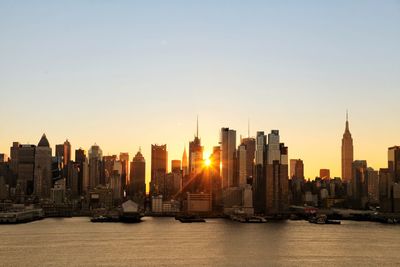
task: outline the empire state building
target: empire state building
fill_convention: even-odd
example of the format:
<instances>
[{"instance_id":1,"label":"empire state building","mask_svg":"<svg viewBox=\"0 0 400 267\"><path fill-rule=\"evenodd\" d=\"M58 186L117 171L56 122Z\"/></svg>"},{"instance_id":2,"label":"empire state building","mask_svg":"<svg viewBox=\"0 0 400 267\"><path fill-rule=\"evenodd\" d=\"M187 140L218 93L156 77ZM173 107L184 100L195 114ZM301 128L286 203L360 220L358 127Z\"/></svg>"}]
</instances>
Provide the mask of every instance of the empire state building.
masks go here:
<instances>
[{"instance_id":1,"label":"empire state building","mask_svg":"<svg viewBox=\"0 0 400 267\"><path fill-rule=\"evenodd\" d=\"M353 140L349 129L348 114L346 114L346 126L342 141L342 180L347 182L351 180L352 178L352 165L354 156L353 155L354 151L353 146Z\"/></svg>"}]
</instances>

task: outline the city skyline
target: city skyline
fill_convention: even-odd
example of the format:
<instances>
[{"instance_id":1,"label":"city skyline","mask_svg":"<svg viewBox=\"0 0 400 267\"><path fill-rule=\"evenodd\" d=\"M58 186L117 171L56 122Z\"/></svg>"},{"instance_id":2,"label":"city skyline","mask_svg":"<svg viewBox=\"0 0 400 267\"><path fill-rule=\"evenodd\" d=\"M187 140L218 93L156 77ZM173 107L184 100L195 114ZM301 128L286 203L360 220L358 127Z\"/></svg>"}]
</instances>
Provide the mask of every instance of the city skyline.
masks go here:
<instances>
[{"instance_id":1,"label":"city skyline","mask_svg":"<svg viewBox=\"0 0 400 267\"><path fill-rule=\"evenodd\" d=\"M164 145L164 143L156 142L149 144L150 148L147 152L147 146L143 145L139 145L137 149L132 152L126 150L109 152L100 144L94 142L88 147L84 147L79 145L75 145L68 137L61 142L54 142L54 144L45 132L44 132L49 140L50 146L55 156L58 144L68 143L71 148L71 159L75 158L75 150L82 149L88 154L90 149L93 145L99 146L103 153L102 156L108 156L115 155L119 157L121 153L128 153L131 160L139 150L143 153L144 158L147 163L146 168L146 176L145 174L147 190L149 190L148 185L151 180L151 147L154 145ZM343 179L342 174L342 160L340 151L338 153L339 162L337 167L335 168L333 163L318 166L314 169L310 170L307 160L301 156L301 152L293 152L292 145L289 154L289 159L295 160L296 159L301 159L304 163L304 169L305 179L309 179L313 180L320 175L320 169L327 169L331 172L331 177L339 177ZM176 160L181 160L184 149L188 149L191 141L189 141L183 145L180 157L179 154L179 148L173 147L166 143L167 155L167 161L166 165L168 171L171 171L171 161ZM354 160L362 159L367 161L369 166L377 170L381 168L387 168L387 148L395 145L388 145L385 149L385 153L384 153L376 158L382 158L381 165L374 166L373 161L365 157L354 157ZM219 146L219 138L213 145L207 146L203 146L205 147L203 152L204 160L208 159L212 154L212 150L214 146ZM18 142L21 144L32 144L36 146L37 142L24 142L20 140L13 140L10 144L7 150L0 150L0 152L10 157L10 149L13 142ZM248 127L246 135L236 135L236 144L240 144L240 138L247 138L250 132L250 137L255 138L256 135L251 135L250 124L248 123L247 127ZM199 132L199 123L197 117L196 126L196 130L194 135L195 141L197 137L204 140ZM349 122L351 123L348 112L346 110L345 125L345 132L347 131ZM174 151L178 151L178 157L171 156L170 150ZM357 147L355 147L354 151L357 156ZM337 150L340 150L340 145L338 143ZM292 156L293 154L300 155L299 157ZM358 143L356 139L354 143Z\"/></svg>"},{"instance_id":2,"label":"city skyline","mask_svg":"<svg viewBox=\"0 0 400 267\"><path fill-rule=\"evenodd\" d=\"M146 160L150 158L150 143L168 144L170 159L180 159L184 148L193 138L196 130L195 117L199 114L201 143L209 153L218 141L219 128L230 127L237 131L237 136L247 136L247 122L250 117L252 136L259 130L279 129L290 148L290 158L303 158L307 177L317 176L319 168L330 168L332 176L341 176L340 137L343 133L344 110L349 109L354 145L355 159L367 159L369 165L378 168L385 163L386 148L398 144L397 100L400 96L400 55L397 49L400 45L400 20L397 1L387 1L383 4L375 1L344 1L337 3L322 3L317 1L280 3L267 1L250 1L245 5L238 2L224 3L204 2L200 4L169 3L103 2L95 5L74 1L63 3L44 1L40 3L4 1L0 4L0 20L2 39L0 45L1 99L0 112L3 125L0 132L0 151L8 152L11 142L34 143L45 131L52 144L61 144L67 137L75 148L83 147L87 151L95 142L103 148L106 155L128 152L133 156L141 145Z\"/></svg>"}]
</instances>

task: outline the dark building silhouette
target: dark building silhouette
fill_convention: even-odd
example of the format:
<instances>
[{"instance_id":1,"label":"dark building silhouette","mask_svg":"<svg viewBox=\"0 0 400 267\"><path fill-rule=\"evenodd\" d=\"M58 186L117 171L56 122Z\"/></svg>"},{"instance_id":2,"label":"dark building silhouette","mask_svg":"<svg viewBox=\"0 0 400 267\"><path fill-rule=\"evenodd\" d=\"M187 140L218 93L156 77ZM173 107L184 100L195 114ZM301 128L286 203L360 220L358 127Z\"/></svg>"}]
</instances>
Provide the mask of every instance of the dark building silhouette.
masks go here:
<instances>
[{"instance_id":1,"label":"dark building silhouette","mask_svg":"<svg viewBox=\"0 0 400 267\"><path fill-rule=\"evenodd\" d=\"M388 168L391 172L393 176L394 182L399 183L400 181L400 146L393 146L388 149Z\"/></svg>"},{"instance_id":2,"label":"dark building silhouette","mask_svg":"<svg viewBox=\"0 0 400 267\"><path fill-rule=\"evenodd\" d=\"M52 151L49 143L44 133L38 144L35 151L35 158L34 181L34 185L35 193L38 197L43 198L50 198L50 190L53 186L52 175Z\"/></svg>"},{"instance_id":3,"label":"dark building silhouette","mask_svg":"<svg viewBox=\"0 0 400 267\"><path fill-rule=\"evenodd\" d=\"M189 143L189 171L190 177L193 177L197 175L202 171L203 159L203 152L204 148L201 145L201 141L198 134L199 134L198 121L197 119L197 128L196 135L194 139L194 140Z\"/></svg>"},{"instance_id":4,"label":"dark building silhouette","mask_svg":"<svg viewBox=\"0 0 400 267\"><path fill-rule=\"evenodd\" d=\"M288 148L283 145L285 144L280 143L279 130L272 130L268 137L267 155L266 178L266 213L270 214L281 213L287 211L289 205L288 184Z\"/></svg>"},{"instance_id":5,"label":"dark building silhouette","mask_svg":"<svg viewBox=\"0 0 400 267\"><path fill-rule=\"evenodd\" d=\"M136 201L138 201L143 204L144 199L146 194L145 171L145 160L140 150L139 150L133 159L130 165L130 187L129 191L130 197L131 197Z\"/></svg>"},{"instance_id":6,"label":"dark building silhouette","mask_svg":"<svg viewBox=\"0 0 400 267\"><path fill-rule=\"evenodd\" d=\"M356 208L364 208L367 203L368 199L368 168L367 161L363 160L357 160L353 162L353 178L351 182L352 192L352 198L354 202Z\"/></svg>"},{"instance_id":7,"label":"dark building silhouette","mask_svg":"<svg viewBox=\"0 0 400 267\"><path fill-rule=\"evenodd\" d=\"M35 160L35 155L36 145L19 145L16 162L18 163L17 170L17 194L29 195L33 194L34 190L34 182Z\"/></svg>"},{"instance_id":8,"label":"dark building silhouette","mask_svg":"<svg viewBox=\"0 0 400 267\"><path fill-rule=\"evenodd\" d=\"M160 180L164 177L167 172L167 164L168 158L167 145L152 145L151 148L151 172L150 193L151 195L156 194L158 194L159 182L161 182Z\"/></svg>"},{"instance_id":9,"label":"dark building silhouette","mask_svg":"<svg viewBox=\"0 0 400 267\"><path fill-rule=\"evenodd\" d=\"M95 144L90 148L89 153L89 187L93 189L94 188L99 185L102 184L104 185L104 178L102 174L103 174L102 159L102 151L99 146Z\"/></svg>"},{"instance_id":10,"label":"dark building silhouette","mask_svg":"<svg viewBox=\"0 0 400 267\"><path fill-rule=\"evenodd\" d=\"M266 174L267 152L267 136L261 131L257 132L256 141L255 164L254 174L253 193L253 201L254 205L255 213L265 213L266 203Z\"/></svg>"},{"instance_id":11,"label":"dark building silhouette","mask_svg":"<svg viewBox=\"0 0 400 267\"><path fill-rule=\"evenodd\" d=\"M228 128L222 128L220 137L221 159L222 166L221 168L222 184L222 188L224 189L235 186L236 176L236 155L236 131Z\"/></svg>"}]
</instances>

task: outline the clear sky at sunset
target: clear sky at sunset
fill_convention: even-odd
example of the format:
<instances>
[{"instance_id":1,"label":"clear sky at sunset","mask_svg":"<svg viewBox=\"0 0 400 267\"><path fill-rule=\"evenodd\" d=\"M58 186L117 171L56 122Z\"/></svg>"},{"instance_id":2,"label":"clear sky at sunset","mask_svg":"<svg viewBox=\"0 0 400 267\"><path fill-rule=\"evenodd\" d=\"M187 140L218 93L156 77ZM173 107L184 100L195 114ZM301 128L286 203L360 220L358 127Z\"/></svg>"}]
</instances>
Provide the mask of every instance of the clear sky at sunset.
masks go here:
<instances>
[{"instance_id":1,"label":"clear sky at sunset","mask_svg":"<svg viewBox=\"0 0 400 267\"><path fill-rule=\"evenodd\" d=\"M196 129L196 116L199 115L200 135L207 151L218 144L220 127L229 127L237 130L238 135L247 135L247 121L250 117L252 135L261 130L279 129L282 141L289 146L289 157L304 159L306 176L314 178L321 168L330 168L333 176L340 176L340 147L345 125L345 112L348 107L350 115L350 129L354 138L355 159L365 159L374 168L387 167L387 147L400 144L399 102L400 96L400 1L120 1L12 1L2 0L0 5L0 152L8 154L12 141L37 143L44 131L53 147L68 138L74 149L81 147L86 150L96 142L102 148L105 155L129 151L132 157L141 145L149 170L150 164L150 147L151 143L168 144L169 160L181 158L184 146L192 139Z\"/></svg>"}]
</instances>

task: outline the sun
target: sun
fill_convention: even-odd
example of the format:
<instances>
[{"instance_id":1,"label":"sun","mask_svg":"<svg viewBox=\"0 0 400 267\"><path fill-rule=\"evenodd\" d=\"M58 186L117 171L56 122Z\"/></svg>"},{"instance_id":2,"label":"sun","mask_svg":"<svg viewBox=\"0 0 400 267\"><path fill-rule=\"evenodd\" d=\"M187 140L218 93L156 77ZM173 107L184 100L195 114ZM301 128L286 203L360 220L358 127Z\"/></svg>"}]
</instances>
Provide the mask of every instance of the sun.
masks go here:
<instances>
[{"instance_id":1,"label":"sun","mask_svg":"<svg viewBox=\"0 0 400 267\"><path fill-rule=\"evenodd\" d=\"M211 164L211 160L208 158L207 157L204 161L204 165L207 167L209 167Z\"/></svg>"}]
</instances>

